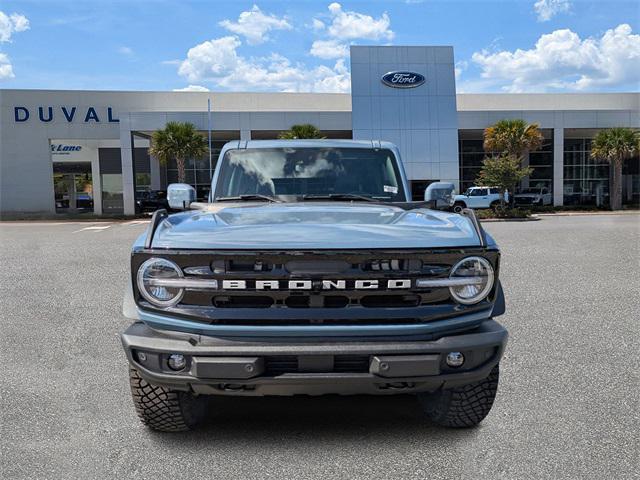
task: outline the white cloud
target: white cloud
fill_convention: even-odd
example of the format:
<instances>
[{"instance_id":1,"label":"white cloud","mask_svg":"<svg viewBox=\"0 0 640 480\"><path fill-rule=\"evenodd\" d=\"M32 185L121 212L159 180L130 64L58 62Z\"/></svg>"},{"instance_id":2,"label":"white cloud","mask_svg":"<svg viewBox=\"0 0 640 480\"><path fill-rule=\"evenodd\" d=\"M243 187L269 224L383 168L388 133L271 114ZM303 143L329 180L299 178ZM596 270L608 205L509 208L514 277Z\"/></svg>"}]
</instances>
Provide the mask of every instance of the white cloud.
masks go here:
<instances>
[{"instance_id":1,"label":"white cloud","mask_svg":"<svg viewBox=\"0 0 640 480\"><path fill-rule=\"evenodd\" d=\"M118 48L118 53L119 53L126 56L132 56L134 55L134 51L129 47L125 46L122 46Z\"/></svg>"},{"instance_id":2,"label":"white cloud","mask_svg":"<svg viewBox=\"0 0 640 480\"><path fill-rule=\"evenodd\" d=\"M339 40L331 39L329 40L318 40L313 42L311 49L309 53L313 56L326 59L346 58L349 54L349 50L347 45L339 42Z\"/></svg>"},{"instance_id":3,"label":"white cloud","mask_svg":"<svg viewBox=\"0 0 640 480\"><path fill-rule=\"evenodd\" d=\"M462 72L468 68L468 62L464 60L462 60L455 63L454 74L455 72L455 79L457 80L461 77Z\"/></svg>"},{"instance_id":4,"label":"white cloud","mask_svg":"<svg viewBox=\"0 0 640 480\"><path fill-rule=\"evenodd\" d=\"M392 40L395 34L390 28L390 19L386 11L378 19L362 13L351 11L344 11L339 3L334 2L328 6L330 21L328 26L321 20L314 18L312 28L317 32L324 32L328 38L314 41L308 54L323 59L334 59L347 57L349 53L349 44L353 40L359 39L368 40Z\"/></svg>"},{"instance_id":5,"label":"white cloud","mask_svg":"<svg viewBox=\"0 0 640 480\"><path fill-rule=\"evenodd\" d=\"M275 15L263 13L257 5L253 5L251 10L242 12L239 17L237 22L226 20L219 22L220 25L233 33L244 36L250 45L255 45L263 43L269 39L267 33L273 30L291 30L292 26L288 22L286 18L279 18Z\"/></svg>"},{"instance_id":6,"label":"white cloud","mask_svg":"<svg viewBox=\"0 0 640 480\"><path fill-rule=\"evenodd\" d=\"M376 19L368 15L352 11L344 11L339 3L334 2L330 4L328 8L331 16L331 23L328 28L328 35L334 38L344 40L356 39L379 40L386 40L391 41L394 37L394 32L390 30L390 18L386 12Z\"/></svg>"},{"instance_id":7,"label":"white cloud","mask_svg":"<svg viewBox=\"0 0 640 480\"><path fill-rule=\"evenodd\" d=\"M528 50L502 51L492 53L484 50L473 54L472 59L482 70L481 77L494 86L500 86L504 91L515 92L560 90L573 90L580 91L616 87L630 87L637 90L640 80L640 35L632 34L632 28L627 24L621 24L615 28L608 30L599 38L590 38L581 39L579 35L568 29L557 30L541 36L536 43L534 48Z\"/></svg>"},{"instance_id":8,"label":"white cloud","mask_svg":"<svg viewBox=\"0 0 640 480\"><path fill-rule=\"evenodd\" d=\"M10 42L13 34L15 33L24 31L29 29L29 20L23 15L15 13L8 15L1 11L0 12L0 42L4 43L6 42Z\"/></svg>"},{"instance_id":9,"label":"white cloud","mask_svg":"<svg viewBox=\"0 0 640 480\"><path fill-rule=\"evenodd\" d=\"M570 10L571 4L569 0L537 0L534 4L534 9L537 15L537 19L541 22L548 21L557 14L561 13L565 13Z\"/></svg>"},{"instance_id":10,"label":"white cloud","mask_svg":"<svg viewBox=\"0 0 640 480\"><path fill-rule=\"evenodd\" d=\"M199 85L189 85L186 87L173 89L173 91L178 92L209 92L210 90L206 87Z\"/></svg>"},{"instance_id":11,"label":"white cloud","mask_svg":"<svg viewBox=\"0 0 640 480\"><path fill-rule=\"evenodd\" d=\"M10 79L15 77L11 63L9 57L5 54L0 52L0 80Z\"/></svg>"},{"instance_id":12,"label":"white cloud","mask_svg":"<svg viewBox=\"0 0 640 480\"><path fill-rule=\"evenodd\" d=\"M350 87L350 76L343 60L338 60L333 67L321 66L309 68L302 64L292 64L286 57L276 54L261 58L247 58L236 52L242 42L236 37L223 37L201 43L190 49L179 67L178 73L192 82L210 82L217 87L233 91L251 91L255 90L304 92L347 92Z\"/></svg>"},{"instance_id":13,"label":"white cloud","mask_svg":"<svg viewBox=\"0 0 640 480\"><path fill-rule=\"evenodd\" d=\"M196 82L202 79L218 78L228 74L238 67L239 59L236 50L242 43L236 36L227 36L206 41L188 50L186 59L181 62L178 71L179 74L187 78L189 81Z\"/></svg>"},{"instance_id":14,"label":"white cloud","mask_svg":"<svg viewBox=\"0 0 640 480\"><path fill-rule=\"evenodd\" d=\"M394 36L387 12L376 18L357 12L343 10L339 3L331 3L328 8L329 12L323 19L314 18L306 28L322 34L323 38L313 41L309 54L327 60L337 60L333 66L322 65L310 67L302 63L293 63L287 58L277 54L257 58L242 55L238 50L245 42L238 36L246 37L246 44L253 45L266 41L268 32L278 29L292 29L287 19L264 13L255 5L250 11L242 13L237 22L224 21L219 24L239 36L229 35L205 41L188 50L186 57L179 64L178 73L194 84L209 83L215 87L235 91L259 90L268 91L348 92L350 88L350 74L345 63L350 42L357 39L391 41Z\"/></svg>"}]
</instances>

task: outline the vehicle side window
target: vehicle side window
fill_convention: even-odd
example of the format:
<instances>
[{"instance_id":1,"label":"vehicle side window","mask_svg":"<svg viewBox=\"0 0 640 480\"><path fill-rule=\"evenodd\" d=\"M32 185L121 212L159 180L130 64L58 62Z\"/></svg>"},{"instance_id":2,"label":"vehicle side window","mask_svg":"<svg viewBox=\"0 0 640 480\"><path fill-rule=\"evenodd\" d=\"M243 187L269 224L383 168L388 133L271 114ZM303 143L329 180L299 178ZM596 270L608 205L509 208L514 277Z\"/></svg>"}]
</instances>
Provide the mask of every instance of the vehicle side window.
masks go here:
<instances>
[{"instance_id":1,"label":"vehicle side window","mask_svg":"<svg viewBox=\"0 0 640 480\"><path fill-rule=\"evenodd\" d=\"M549 191L545 188L543 188L541 193L543 194L547 194L548 192Z\"/></svg>"},{"instance_id":2,"label":"vehicle side window","mask_svg":"<svg viewBox=\"0 0 640 480\"><path fill-rule=\"evenodd\" d=\"M490 194L499 194L499 189L495 188L491 188L490 190Z\"/></svg>"}]
</instances>

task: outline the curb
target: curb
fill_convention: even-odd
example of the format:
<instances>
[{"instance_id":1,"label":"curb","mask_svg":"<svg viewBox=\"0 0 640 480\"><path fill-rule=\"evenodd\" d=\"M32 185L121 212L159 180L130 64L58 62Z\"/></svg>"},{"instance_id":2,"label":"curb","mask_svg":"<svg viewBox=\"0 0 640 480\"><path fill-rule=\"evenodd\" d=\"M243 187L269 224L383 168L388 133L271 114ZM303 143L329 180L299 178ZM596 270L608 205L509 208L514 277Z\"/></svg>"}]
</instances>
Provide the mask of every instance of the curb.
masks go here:
<instances>
[{"instance_id":1,"label":"curb","mask_svg":"<svg viewBox=\"0 0 640 480\"><path fill-rule=\"evenodd\" d=\"M589 212L564 212L546 213L542 213L532 214L540 217L545 216L553 217L554 216L578 216L601 215L614 215L618 216L633 215L640 215L640 211L636 210L632 211L623 211Z\"/></svg>"},{"instance_id":2,"label":"curb","mask_svg":"<svg viewBox=\"0 0 640 480\"><path fill-rule=\"evenodd\" d=\"M531 217L523 218L496 218L480 219L478 220L482 223L505 222L522 222L537 221L541 220L541 219L534 216Z\"/></svg>"}]
</instances>

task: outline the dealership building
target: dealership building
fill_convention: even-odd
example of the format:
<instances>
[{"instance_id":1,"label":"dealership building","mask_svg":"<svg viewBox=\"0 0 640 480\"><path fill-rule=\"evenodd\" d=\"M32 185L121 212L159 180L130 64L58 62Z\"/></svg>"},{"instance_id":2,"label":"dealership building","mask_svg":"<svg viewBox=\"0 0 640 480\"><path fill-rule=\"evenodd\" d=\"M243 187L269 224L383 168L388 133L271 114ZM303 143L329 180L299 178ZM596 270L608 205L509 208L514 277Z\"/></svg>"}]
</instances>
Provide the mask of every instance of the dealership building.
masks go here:
<instances>
[{"instance_id":1,"label":"dealership building","mask_svg":"<svg viewBox=\"0 0 640 480\"><path fill-rule=\"evenodd\" d=\"M211 125L213 159L228 140L274 139L294 124L312 123L328 138L387 140L399 146L414 198L421 198L425 186L434 181L451 181L462 191L473 184L483 160L482 130L499 120L518 118L538 124L546 140L540 149L527 155L523 161L535 170L522 186L547 188L553 195L554 205L603 204L608 202L609 166L590 159L590 141L599 130L614 127L640 128L640 93L571 94L468 94L456 92L453 48L445 46L357 46L351 47L351 94L301 93L151 92L40 90L0 90L0 214L93 212L97 214L134 214L140 192L161 190L178 179L175 163L161 164L148 153L150 135L170 121L191 122L205 135ZM186 180L196 188L199 198L206 198L210 184L209 157L188 161ZM637 205L640 192L639 160L627 161L623 169L623 203ZM406 83L398 86L388 72L403 72ZM206 109L209 99L212 105L210 117Z\"/></svg>"}]
</instances>

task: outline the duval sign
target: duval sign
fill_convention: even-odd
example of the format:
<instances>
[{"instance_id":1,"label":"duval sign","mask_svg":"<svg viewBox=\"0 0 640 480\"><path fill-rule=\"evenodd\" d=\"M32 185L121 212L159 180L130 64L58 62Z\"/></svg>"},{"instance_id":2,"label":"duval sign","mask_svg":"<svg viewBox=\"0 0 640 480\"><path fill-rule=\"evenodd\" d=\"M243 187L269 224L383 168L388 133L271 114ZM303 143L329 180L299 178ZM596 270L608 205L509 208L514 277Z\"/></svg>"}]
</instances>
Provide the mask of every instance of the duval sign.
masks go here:
<instances>
[{"instance_id":1,"label":"duval sign","mask_svg":"<svg viewBox=\"0 0 640 480\"><path fill-rule=\"evenodd\" d=\"M120 120L114 116L112 107L95 107L91 106L82 108L75 106L40 106L30 109L24 106L14 106L14 119L16 123L26 122L31 118L37 119L41 122L46 123L52 122L56 117L60 118L69 123L75 122L90 123L116 123Z\"/></svg>"},{"instance_id":2,"label":"duval sign","mask_svg":"<svg viewBox=\"0 0 640 480\"><path fill-rule=\"evenodd\" d=\"M381 81L387 86L395 88L415 88L425 83L425 77L418 73L407 71L391 71L382 76Z\"/></svg>"}]
</instances>

